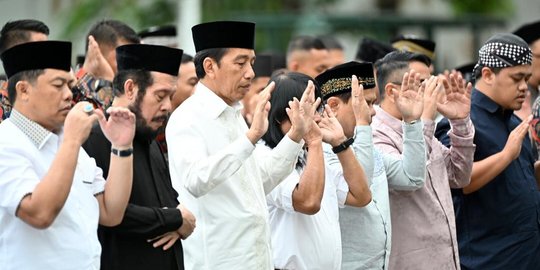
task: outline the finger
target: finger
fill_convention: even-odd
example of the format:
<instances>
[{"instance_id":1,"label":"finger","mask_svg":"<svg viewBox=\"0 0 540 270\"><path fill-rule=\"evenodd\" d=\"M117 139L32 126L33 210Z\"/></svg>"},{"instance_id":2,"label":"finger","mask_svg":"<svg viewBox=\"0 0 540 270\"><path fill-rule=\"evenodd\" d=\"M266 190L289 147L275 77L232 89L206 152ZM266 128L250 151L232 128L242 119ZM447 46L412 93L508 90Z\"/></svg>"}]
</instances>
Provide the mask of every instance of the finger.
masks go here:
<instances>
[{"instance_id":1,"label":"finger","mask_svg":"<svg viewBox=\"0 0 540 270\"><path fill-rule=\"evenodd\" d=\"M359 88L358 79L356 75L352 75L351 84L351 92L353 96L354 97L358 96Z\"/></svg>"},{"instance_id":2,"label":"finger","mask_svg":"<svg viewBox=\"0 0 540 270\"><path fill-rule=\"evenodd\" d=\"M450 84L448 80L448 78L441 78L440 82L441 82L444 88L446 94L448 95L452 92L450 88Z\"/></svg>"},{"instance_id":3,"label":"finger","mask_svg":"<svg viewBox=\"0 0 540 270\"><path fill-rule=\"evenodd\" d=\"M170 235L165 235L164 237L160 238L160 239L153 243L153 247L156 248L163 245L163 244L167 243L170 239Z\"/></svg>"},{"instance_id":4,"label":"finger","mask_svg":"<svg viewBox=\"0 0 540 270\"><path fill-rule=\"evenodd\" d=\"M415 80L417 73L412 69L411 69L408 80L408 88L404 88L407 89L411 89L415 87Z\"/></svg>"},{"instance_id":5,"label":"finger","mask_svg":"<svg viewBox=\"0 0 540 270\"><path fill-rule=\"evenodd\" d=\"M458 87L458 83L456 78L454 74L452 74L449 76L450 80L449 83L450 81L451 92L455 93L458 92L459 92Z\"/></svg>"},{"instance_id":6,"label":"finger","mask_svg":"<svg viewBox=\"0 0 540 270\"><path fill-rule=\"evenodd\" d=\"M303 104L305 102L312 103L314 99L314 85L312 81L310 79L304 91L300 100Z\"/></svg>"},{"instance_id":7,"label":"finger","mask_svg":"<svg viewBox=\"0 0 540 270\"><path fill-rule=\"evenodd\" d=\"M271 94L275 88L275 82L273 81L271 81L260 93L261 96L266 95L271 95Z\"/></svg>"},{"instance_id":8,"label":"finger","mask_svg":"<svg viewBox=\"0 0 540 270\"><path fill-rule=\"evenodd\" d=\"M316 112L320 105L322 101L320 97L318 97L313 104L311 113L314 114Z\"/></svg>"},{"instance_id":9,"label":"finger","mask_svg":"<svg viewBox=\"0 0 540 270\"><path fill-rule=\"evenodd\" d=\"M467 85L466 90L466 96L470 99L472 92L472 84L470 81Z\"/></svg>"},{"instance_id":10,"label":"finger","mask_svg":"<svg viewBox=\"0 0 540 270\"><path fill-rule=\"evenodd\" d=\"M405 72L405 74L403 75L401 88L406 89L407 89L409 85L408 81L409 83L409 79L410 75L409 72ZM412 73L412 70L411 71Z\"/></svg>"},{"instance_id":11,"label":"finger","mask_svg":"<svg viewBox=\"0 0 540 270\"><path fill-rule=\"evenodd\" d=\"M172 247L179 237L179 236L176 232L175 234L177 235L172 236L167 243L163 246L163 250L167 250Z\"/></svg>"},{"instance_id":12,"label":"finger","mask_svg":"<svg viewBox=\"0 0 540 270\"><path fill-rule=\"evenodd\" d=\"M147 239L147 242L152 242L165 236L166 234L167 233L160 235L150 239Z\"/></svg>"},{"instance_id":13,"label":"finger","mask_svg":"<svg viewBox=\"0 0 540 270\"><path fill-rule=\"evenodd\" d=\"M335 116L334 112L331 109L329 105L325 105L324 111L325 115L327 115L329 117L334 118Z\"/></svg>"}]
</instances>

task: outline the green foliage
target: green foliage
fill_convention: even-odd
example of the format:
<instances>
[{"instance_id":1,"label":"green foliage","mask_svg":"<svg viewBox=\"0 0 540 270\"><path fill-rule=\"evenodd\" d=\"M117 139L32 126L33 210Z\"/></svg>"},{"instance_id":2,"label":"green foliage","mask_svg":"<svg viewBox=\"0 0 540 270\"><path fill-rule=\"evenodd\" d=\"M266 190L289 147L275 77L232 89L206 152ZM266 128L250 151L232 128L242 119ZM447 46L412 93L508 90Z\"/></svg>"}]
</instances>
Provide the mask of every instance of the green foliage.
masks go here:
<instances>
[{"instance_id":1,"label":"green foliage","mask_svg":"<svg viewBox=\"0 0 540 270\"><path fill-rule=\"evenodd\" d=\"M507 16L512 15L515 9L512 1L508 0L450 0L451 4L456 15L460 16L465 15L474 15L479 14L484 15Z\"/></svg>"},{"instance_id":2,"label":"green foliage","mask_svg":"<svg viewBox=\"0 0 540 270\"><path fill-rule=\"evenodd\" d=\"M153 1L149 4L141 4L139 0L80 0L72 2L70 6L64 11L65 23L66 26L61 34L63 38L72 39L79 35L81 31L86 32L95 21L102 19L115 19L125 22L136 30L146 28L152 26L174 23L176 19L176 0L157 0Z\"/></svg>"}]
</instances>

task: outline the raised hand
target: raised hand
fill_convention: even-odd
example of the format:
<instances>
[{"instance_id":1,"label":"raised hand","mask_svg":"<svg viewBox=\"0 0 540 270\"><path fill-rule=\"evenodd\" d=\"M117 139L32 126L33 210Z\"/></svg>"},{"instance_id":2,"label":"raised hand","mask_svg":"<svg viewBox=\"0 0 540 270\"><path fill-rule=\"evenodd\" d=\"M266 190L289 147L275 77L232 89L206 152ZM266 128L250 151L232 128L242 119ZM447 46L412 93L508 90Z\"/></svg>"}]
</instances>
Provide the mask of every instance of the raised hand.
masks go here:
<instances>
[{"instance_id":1,"label":"raised hand","mask_svg":"<svg viewBox=\"0 0 540 270\"><path fill-rule=\"evenodd\" d=\"M70 110L66 117L64 124L64 140L73 141L80 145L81 145L85 142L89 135L94 122L98 120L99 114L94 114L93 109L89 112L85 112L84 109L89 106L93 108L91 104L88 102L79 102Z\"/></svg>"},{"instance_id":2,"label":"raised hand","mask_svg":"<svg viewBox=\"0 0 540 270\"><path fill-rule=\"evenodd\" d=\"M272 93L275 87L275 82L271 81L260 94L259 99L254 111L251 125L246 135L253 145L266 133L268 127L268 114L271 105L269 101Z\"/></svg>"},{"instance_id":3,"label":"raised hand","mask_svg":"<svg viewBox=\"0 0 540 270\"><path fill-rule=\"evenodd\" d=\"M401 113L402 117L405 122L410 122L414 120L418 120L422 114L423 110L423 88L420 83L420 74L412 70L410 72L406 72L403 77L402 83L400 89L393 89L394 93L394 100L396 104L398 109Z\"/></svg>"},{"instance_id":4,"label":"raised hand","mask_svg":"<svg viewBox=\"0 0 540 270\"><path fill-rule=\"evenodd\" d=\"M291 123L291 128L288 133L288 135L293 141L298 141L302 138L308 133L313 126L315 112L321 101L318 97L316 101L314 95L315 88L313 82L309 81L303 94L300 100L296 98L289 102L289 108L285 109Z\"/></svg>"},{"instance_id":5,"label":"raised hand","mask_svg":"<svg viewBox=\"0 0 540 270\"><path fill-rule=\"evenodd\" d=\"M102 54L99 48L99 44L95 41L94 37L90 35L88 38L88 45L87 52L83 66L83 69L90 74L98 78L106 79L107 80L112 81L114 77L114 72L112 68L105 58Z\"/></svg>"},{"instance_id":6,"label":"raised hand","mask_svg":"<svg viewBox=\"0 0 540 270\"><path fill-rule=\"evenodd\" d=\"M183 221L182 225L177 231L182 239L185 239L191 235L194 230L196 226L196 219L194 215L186 208L182 205L178 205L177 207L181 212Z\"/></svg>"},{"instance_id":7,"label":"raised hand","mask_svg":"<svg viewBox=\"0 0 540 270\"><path fill-rule=\"evenodd\" d=\"M176 231L171 231L173 232L168 232L152 239L146 240L149 242L155 242L152 244L154 248L159 248L157 247L163 246L162 250L167 250L173 246L176 241L180 238L180 234Z\"/></svg>"},{"instance_id":8,"label":"raised hand","mask_svg":"<svg viewBox=\"0 0 540 270\"><path fill-rule=\"evenodd\" d=\"M456 72L452 72L448 77L448 79L442 77L442 83L444 87L446 93L446 97L439 101L437 105L438 110L442 115L451 120L458 119L462 119L468 116L470 112L471 102L472 83L466 83L462 76Z\"/></svg>"},{"instance_id":9,"label":"raised hand","mask_svg":"<svg viewBox=\"0 0 540 270\"><path fill-rule=\"evenodd\" d=\"M421 119L429 120L433 121L436 117L437 113L437 106L438 102L444 94L442 90L442 83L439 82L439 77L431 76L430 78L423 82L421 87L425 88L424 89L424 107Z\"/></svg>"},{"instance_id":10,"label":"raised hand","mask_svg":"<svg viewBox=\"0 0 540 270\"><path fill-rule=\"evenodd\" d=\"M510 134L508 138L505 146L502 150L512 159L510 160L514 160L519 156L521 149L522 143L528 131L529 124L532 120L532 115L530 115L520 123Z\"/></svg>"},{"instance_id":11,"label":"raised hand","mask_svg":"<svg viewBox=\"0 0 540 270\"><path fill-rule=\"evenodd\" d=\"M356 123L357 126L362 125L369 125L371 121L371 114L369 106L365 100L363 90L363 85L359 85L356 75L352 75L352 83L351 87L352 89L351 93L352 103L353 112L355 117Z\"/></svg>"},{"instance_id":12,"label":"raised hand","mask_svg":"<svg viewBox=\"0 0 540 270\"><path fill-rule=\"evenodd\" d=\"M119 149L123 149L131 147L135 132L135 116L130 110L126 108L116 107L111 107L107 109L107 113L109 114L109 118L107 120L101 110L94 110L95 114L99 117L99 123L103 132L105 136L111 143L113 147Z\"/></svg>"},{"instance_id":13,"label":"raised hand","mask_svg":"<svg viewBox=\"0 0 540 270\"><path fill-rule=\"evenodd\" d=\"M327 143L328 143L334 147L342 143L347 139L345 135L342 127L340 123L335 116L333 112L327 104L324 110L322 120L317 124L320 128L322 135L322 140Z\"/></svg>"}]
</instances>

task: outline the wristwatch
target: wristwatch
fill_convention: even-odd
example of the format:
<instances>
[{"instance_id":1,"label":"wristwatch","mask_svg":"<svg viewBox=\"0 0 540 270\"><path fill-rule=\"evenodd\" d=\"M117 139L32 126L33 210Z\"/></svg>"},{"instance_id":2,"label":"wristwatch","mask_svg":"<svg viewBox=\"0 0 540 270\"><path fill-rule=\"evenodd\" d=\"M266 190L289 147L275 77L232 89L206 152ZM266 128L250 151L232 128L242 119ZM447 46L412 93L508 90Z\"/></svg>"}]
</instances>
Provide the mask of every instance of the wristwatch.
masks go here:
<instances>
[{"instance_id":1,"label":"wristwatch","mask_svg":"<svg viewBox=\"0 0 540 270\"><path fill-rule=\"evenodd\" d=\"M354 141L354 137L350 137L352 138L349 138L340 144L332 148L332 151L336 154L337 154L347 149Z\"/></svg>"},{"instance_id":2,"label":"wristwatch","mask_svg":"<svg viewBox=\"0 0 540 270\"><path fill-rule=\"evenodd\" d=\"M120 150L115 148L111 148L111 153L114 155L121 157L127 157L132 155L133 153L133 148L123 149L125 150Z\"/></svg>"}]
</instances>

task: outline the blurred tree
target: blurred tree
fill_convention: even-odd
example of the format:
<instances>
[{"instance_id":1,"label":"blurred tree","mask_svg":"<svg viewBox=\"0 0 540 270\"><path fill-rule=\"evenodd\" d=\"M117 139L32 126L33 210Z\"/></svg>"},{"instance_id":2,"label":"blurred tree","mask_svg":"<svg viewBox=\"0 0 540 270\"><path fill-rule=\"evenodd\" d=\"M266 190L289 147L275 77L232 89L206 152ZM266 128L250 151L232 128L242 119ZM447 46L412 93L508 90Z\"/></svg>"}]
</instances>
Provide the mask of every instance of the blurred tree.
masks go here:
<instances>
[{"instance_id":1,"label":"blurred tree","mask_svg":"<svg viewBox=\"0 0 540 270\"><path fill-rule=\"evenodd\" d=\"M510 0L481 0L483 1L475 0L449 0L456 16L473 15L487 15L507 17L514 13L514 3Z\"/></svg>"},{"instance_id":2,"label":"blurred tree","mask_svg":"<svg viewBox=\"0 0 540 270\"><path fill-rule=\"evenodd\" d=\"M65 15L65 27L61 35L63 38L72 39L76 38L80 35L82 31L86 32L95 21L102 19L114 19L123 21L135 29L138 30L152 26L175 23L176 19L176 0L154 0L150 1L134 0L78 0L72 2L62 11Z\"/></svg>"}]
</instances>

